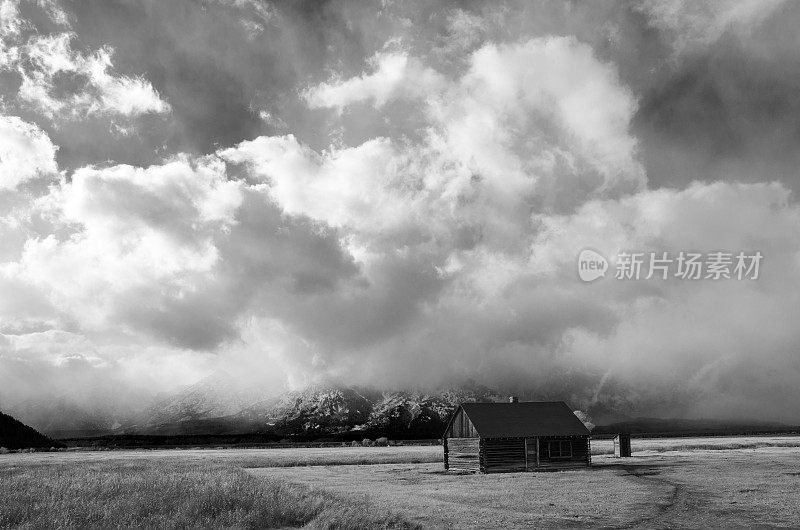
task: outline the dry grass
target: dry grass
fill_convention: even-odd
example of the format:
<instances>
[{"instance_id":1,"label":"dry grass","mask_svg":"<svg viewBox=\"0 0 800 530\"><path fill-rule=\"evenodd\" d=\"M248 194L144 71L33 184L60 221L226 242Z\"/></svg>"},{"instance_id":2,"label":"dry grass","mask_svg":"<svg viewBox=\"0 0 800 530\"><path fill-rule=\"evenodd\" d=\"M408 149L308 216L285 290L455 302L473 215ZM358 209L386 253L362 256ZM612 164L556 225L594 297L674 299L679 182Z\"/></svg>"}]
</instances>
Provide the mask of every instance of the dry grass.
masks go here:
<instances>
[{"instance_id":1,"label":"dry grass","mask_svg":"<svg viewBox=\"0 0 800 530\"><path fill-rule=\"evenodd\" d=\"M262 449L221 449L22 453L0 455L0 527L43 528L224 528L308 527L313 528L406 528L421 524L438 526L454 513L468 514L472 527L589 526L649 526L667 505L677 507L670 512L673 521L694 527L720 520L800 526L795 491L800 491L800 469L797 465L800 436L662 439L633 439L634 459L616 460L603 454L614 450L610 440L592 442L597 464L591 469L566 473L459 477L441 472L441 447ZM685 501L675 495L685 491Z\"/></svg>"},{"instance_id":2,"label":"dry grass","mask_svg":"<svg viewBox=\"0 0 800 530\"><path fill-rule=\"evenodd\" d=\"M356 465L390 463L426 463L442 461L442 446L397 446L395 447L345 447L323 448L231 449L171 449L149 450L89 451L48 452L25 454L14 453L0 458L0 466L43 463L127 461L171 461L177 459L184 461L194 461L196 465L225 464L241 468L254 467L281 467L331 465Z\"/></svg>"},{"instance_id":3,"label":"dry grass","mask_svg":"<svg viewBox=\"0 0 800 530\"><path fill-rule=\"evenodd\" d=\"M0 528L66 528L275 528L296 527L319 528L410 528L415 526L402 517L377 509L365 499L347 498L274 479L259 480L250 476L241 469L229 465L208 463L198 466L196 462L155 460L109 461L91 463L45 464L0 467Z\"/></svg>"},{"instance_id":4,"label":"dry grass","mask_svg":"<svg viewBox=\"0 0 800 530\"><path fill-rule=\"evenodd\" d=\"M631 443L633 454L652 453L659 453L673 451L722 450L754 449L776 447L800 447L800 437L793 435L777 435L773 436L751 436L707 437L665 438L633 438ZM592 440L592 455L613 454L613 440Z\"/></svg>"}]
</instances>

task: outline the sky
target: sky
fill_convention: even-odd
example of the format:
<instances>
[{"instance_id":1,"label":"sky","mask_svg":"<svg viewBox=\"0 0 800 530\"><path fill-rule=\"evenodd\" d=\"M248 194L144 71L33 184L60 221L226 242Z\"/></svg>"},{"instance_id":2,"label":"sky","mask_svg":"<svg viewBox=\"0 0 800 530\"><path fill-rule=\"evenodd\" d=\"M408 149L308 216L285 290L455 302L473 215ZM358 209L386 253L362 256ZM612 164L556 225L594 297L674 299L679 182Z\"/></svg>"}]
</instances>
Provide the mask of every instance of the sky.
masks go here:
<instances>
[{"instance_id":1,"label":"sky","mask_svg":"<svg viewBox=\"0 0 800 530\"><path fill-rule=\"evenodd\" d=\"M800 220L798 164L800 160L800 3L781 1L510 2L178 0L0 0L0 408L45 396L92 402L139 403L221 370L274 394L324 380L396 388L434 388L468 379L497 388L633 415L754 418L800 423ZM683 278L614 278L621 252L677 256L682 252L761 255L760 268L743 279ZM608 274L589 283L578 278L578 254L588 247L610 261Z\"/></svg>"}]
</instances>

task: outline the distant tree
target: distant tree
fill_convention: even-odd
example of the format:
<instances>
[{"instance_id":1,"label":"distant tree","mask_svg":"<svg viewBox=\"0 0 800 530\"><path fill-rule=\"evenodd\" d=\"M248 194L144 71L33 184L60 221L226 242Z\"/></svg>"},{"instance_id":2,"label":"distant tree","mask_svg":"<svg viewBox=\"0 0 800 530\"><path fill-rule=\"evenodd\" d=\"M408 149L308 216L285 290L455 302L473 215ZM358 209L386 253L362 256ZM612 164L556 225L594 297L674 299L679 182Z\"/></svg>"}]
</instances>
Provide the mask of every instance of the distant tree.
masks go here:
<instances>
[{"instance_id":1,"label":"distant tree","mask_svg":"<svg viewBox=\"0 0 800 530\"><path fill-rule=\"evenodd\" d=\"M594 429L595 425L591 420L588 414L580 410L577 410L573 412L590 431Z\"/></svg>"}]
</instances>

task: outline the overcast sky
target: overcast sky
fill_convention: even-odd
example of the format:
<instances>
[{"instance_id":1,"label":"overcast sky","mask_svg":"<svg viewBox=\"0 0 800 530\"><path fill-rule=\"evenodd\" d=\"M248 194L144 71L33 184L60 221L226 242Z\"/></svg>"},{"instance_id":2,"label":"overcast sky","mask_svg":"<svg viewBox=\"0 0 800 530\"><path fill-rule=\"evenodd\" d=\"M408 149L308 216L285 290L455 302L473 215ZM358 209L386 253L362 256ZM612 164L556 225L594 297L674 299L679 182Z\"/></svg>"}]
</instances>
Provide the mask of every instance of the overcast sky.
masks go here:
<instances>
[{"instance_id":1,"label":"overcast sky","mask_svg":"<svg viewBox=\"0 0 800 530\"><path fill-rule=\"evenodd\" d=\"M324 379L383 386L440 385L466 376L492 387L525 389L583 406L594 403L634 414L768 418L800 423L800 51L800 3L775 1L511 2L269 2L258 0L0 0L0 406L47 394L87 399L145 396L187 384L221 368L274 393ZM612 259L620 252L759 251L764 257L756 280L616 280L609 275L587 285L576 274L577 255L586 246Z\"/></svg>"}]
</instances>

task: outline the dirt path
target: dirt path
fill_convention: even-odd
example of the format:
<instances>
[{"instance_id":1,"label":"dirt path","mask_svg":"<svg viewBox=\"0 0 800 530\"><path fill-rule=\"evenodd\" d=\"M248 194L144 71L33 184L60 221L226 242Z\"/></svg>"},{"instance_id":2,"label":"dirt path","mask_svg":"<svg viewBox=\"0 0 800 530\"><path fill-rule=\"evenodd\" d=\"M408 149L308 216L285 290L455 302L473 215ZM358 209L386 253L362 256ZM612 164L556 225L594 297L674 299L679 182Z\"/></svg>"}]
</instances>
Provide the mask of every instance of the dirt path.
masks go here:
<instances>
[{"instance_id":1,"label":"dirt path","mask_svg":"<svg viewBox=\"0 0 800 530\"><path fill-rule=\"evenodd\" d=\"M654 511L635 522L631 527L658 528L713 528L800 527L800 462L800 451L796 448L769 447L764 448L723 451L686 451L645 455L607 464L607 467L623 470L631 479L668 494L659 497L665 501L653 503Z\"/></svg>"},{"instance_id":2,"label":"dirt path","mask_svg":"<svg viewBox=\"0 0 800 530\"><path fill-rule=\"evenodd\" d=\"M630 528L673 528L677 526L677 520L690 509L690 492L685 484L663 478L659 466L646 465L624 464L616 465L612 464L605 467L623 470L632 480L649 485L663 497L667 500L662 503L655 503L653 513L643 517L630 526Z\"/></svg>"}]
</instances>

